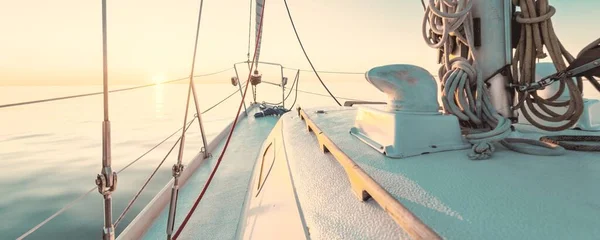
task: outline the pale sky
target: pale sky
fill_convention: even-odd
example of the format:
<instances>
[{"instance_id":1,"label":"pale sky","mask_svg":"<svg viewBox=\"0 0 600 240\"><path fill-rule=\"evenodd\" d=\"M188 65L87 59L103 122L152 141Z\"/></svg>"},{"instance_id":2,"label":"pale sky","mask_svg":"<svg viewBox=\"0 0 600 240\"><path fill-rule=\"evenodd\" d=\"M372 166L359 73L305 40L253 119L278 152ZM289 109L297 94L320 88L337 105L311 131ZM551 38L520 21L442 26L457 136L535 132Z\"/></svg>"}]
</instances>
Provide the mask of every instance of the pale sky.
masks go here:
<instances>
[{"instance_id":1,"label":"pale sky","mask_svg":"<svg viewBox=\"0 0 600 240\"><path fill-rule=\"evenodd\" d=\"M102 80L101 0L17 0L0 0L0 85L62 84L100 84ZM433 73L437 71L435 50L428 48L421 37L422 6L419 0L288 0L299 33L314 64L320 70L363 72L378 65L398 63L409 63L422 66ZM162 76L168 80L189 75L199 0L160 1L156 0L108 0L109 78L112 83L151 83L153 77ZM249 0L205 0L196 68L196 73L214 72L229 67L235 62L246 61ZM282 63L285 67L309 69L295 37L281 0L266 0L264 35L262 43L261 60ZM553 20L558 36L574 55L588 43L600 36L600 28L596 26L600 0L550 0L557 10ZM340 80L342 77L330 78L326 80Z\"/></svg>"}]
</instances>

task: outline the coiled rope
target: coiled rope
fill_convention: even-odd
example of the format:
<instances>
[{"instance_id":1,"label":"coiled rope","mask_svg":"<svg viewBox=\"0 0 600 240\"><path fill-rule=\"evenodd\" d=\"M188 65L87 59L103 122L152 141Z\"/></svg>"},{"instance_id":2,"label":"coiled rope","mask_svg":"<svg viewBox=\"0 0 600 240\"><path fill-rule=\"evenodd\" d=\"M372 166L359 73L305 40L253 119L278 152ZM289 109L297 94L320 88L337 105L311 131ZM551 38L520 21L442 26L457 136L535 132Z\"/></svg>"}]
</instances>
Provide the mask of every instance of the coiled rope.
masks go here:
<instances>
[{"instance_id":1,"label":"coiled rope","mask_svg":"<svg viewBox=\"0 0 600 240\"><path fill-rule=\"evenodd\" d=\"M523 153L534 154L542 153L546 155L543 151L533 150L516 145L514 143L525 143L546 148L546 151L553 151L549 154L562 154L563 149L557 146L528 139L522 139L518 140L512 139L505 140L512 132L510 120L498 114L490 99L481 71L478 71L478 60L473 52L474 40L473 18L471 12L473 5L473 0L430 0L422 23L422 33L425 41L430 47L443 50L442 66L439 71L442 86L442 103L445 112L457 116L462 126L466 138L473 146L469 158L475 160L488 159L495 150L494 142L499 141L510 149ZM450 53L456 44L467 46L469 50L467 58L461 57L450 58ZM457 38L455 43L451 37Z\"/></svg>"},{"instance_id":2,"label":"coiled rope","mask_svg":"<svg viewBox=\"0 0 600 240\"><path fill-rule=\"evenodd\" d=\"M458 43L468 46L474 46L473 21L470 11L474 3L470 0L455 1L445 0L430 0L425 12L422 28L423 37L430 47L438 49L442 48L444 52L442 61L443 65L438 72L442 83L442 101L445 112L457 116L466 130L465 138L473 144L472 153L468 156L472 159L484 159L489 158L494 150L493 141L500 141L509 135L511 131L511 124L509 120L498 114L492 105L489 94L486 90L481 71L477 70L478 63L471 47L469 49L468 58L458 57L449 60L449 55L452 47L451 36L455 36ZM428 24L430 34L428 34Z\"/></svg>"},{"instance_id":3,"label":"coiled rope","mask_svg":"<svg viewBox=\"0 0 600 240\"><path fill-rule=\"evenodd\" d=\"M556 12L555 8L549 5L547 0L513 0L513 4L521 7L521 12L517 12L516 21L522 25L521 34L512 63L513 73L513 85L529 85L535 82L535 69L536 59L542 59L547 56L543 49L546 48L558 72L564 71L567 67L564 58L569 64L575 59L564 47L559 40L552 25L551 18ZM576 83L567 78L562 79L558 90L554 95L548 98L541 97L536 92L518 91L518 102L514 109L520 109L526 119L533 125L541 129L549 131L559 131L567 129L575 125L583 111L583 99L582 94L583 88L582 79L578 76ZM545 121L557 123L563 123L558 126L549 126L535 120L532 115ZM549 107L567 107L566 113L561 114L553 111ZM568 91L570 99L565 101L558 100L565 91ZM540 112L535 106L541 110Z\"/></svg>"},{"instance_id":4,"label":"coiled rope","mask_svg":"<svg viewBox=\"0 0 600 240\"><path fill-rule=\"evenodd\" d=\"M600 144L591 145L583 144L579 144L567 143L570 142L591 142L600 143L600 136L589 136L567 135L559 135L557 136L545 136L540 138L540 141L546 142L559 145L569 150L580 151L589 151L600 152Z\"/></svg>"}]
</instances>

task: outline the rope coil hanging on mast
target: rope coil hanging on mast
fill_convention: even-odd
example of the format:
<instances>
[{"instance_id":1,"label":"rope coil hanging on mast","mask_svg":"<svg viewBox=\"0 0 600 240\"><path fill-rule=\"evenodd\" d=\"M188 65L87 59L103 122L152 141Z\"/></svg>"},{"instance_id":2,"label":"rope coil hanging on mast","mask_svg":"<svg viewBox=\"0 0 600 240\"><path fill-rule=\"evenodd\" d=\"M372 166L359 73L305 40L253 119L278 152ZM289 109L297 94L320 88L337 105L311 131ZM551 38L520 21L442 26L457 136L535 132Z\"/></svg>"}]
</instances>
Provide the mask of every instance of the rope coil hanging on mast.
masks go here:
<instances>
[{"instance_id":1,"label":"rope coil hanging on mast","mask_svg":"<svg viewBox=\"0 0 600 240\"><path fill-rule=\"evenodd\" d=\"M507 138L512 133L511 121L499 114L493 105L485 81L479 68L478 60L473 51L474 43L474 26L473 17L471 13L473 6L473 0L430 0L425 12L422 28L422 32L424 39L429 46L440 50L441 55L440 59L442 64L439 71L442 87L442 103L445 112L455 115L461 123L466 139L473 144L472 151L469 157L475 160L488 159L495 150L493 142L500 142L508 148L523 153L543 155L540 151L515 145L513 143L525 143L545 148L554 155L561 154L564 150L559 146L534 140ZM458 48L462 49L466 47L467 51L461 51L463 55L450 59L450 53Z\"/></svg>"},{"instance_id":2,"label":"rope coil hanging on mast","mask_svg":"<svg viewBox=\"0 0 600 240\"><path fill-rule=\"evenodd\" d=\"M518 102L513 109L520 109L524 117L533 125L541 129L549 131L559 131L571 128L576 124L583 112L583 99L582 95L583 85L581 77L577 77L575 83L569 78L561 75L567 68L565 60L570 63L576 59L567 51L557 37L551 22L551 18L556 12L555 8L549 5L547 0L512 0L513 4L520 7L521 11L516 13L516 22L522 25L518 42L512 63L513 73L513 86L519 86L517 93ZM535 83L535 77L536 59L542 59L550 55L558 74L547 82ZM541 97L536 91L545 85L549 85L555 81L559 81L560 85L558 91L548 98ZM550 126L536 120L533 116L548 122L560 123L560 126ZM550 107L567 107L566 112L558 113ZM560 99L564 92L569 92L569 100ZM544 53L545 46L548 54Z\"/></svg>"},{"instance_id":3,"label":"rope coil hanging on mast","mask_svg":"<svg viewBox=\"0 0 600 240\"><path fill-rule=\"evenodd\" d=\"M474 46L473 19L471 15L471 9L474 3L470 0L458 1L430 0L425 12L422 28L423 38L429 46L443 51L442 65L439 71L442 85L442 102L446 113L451 113L458 117L466 132L465 137L473 144L472 153L468 156L472 159L484 159L489 158L495 149L492 142L502 140L511 133L510 121L498 114L492 103L481 73L478 69L478 60L470 47L466 56L450 59L450 53L457 45ZM453 42L451 37L456 37L456 43ZM427 27L429 22L429 33Z\"/></svg>"}]
</instances>

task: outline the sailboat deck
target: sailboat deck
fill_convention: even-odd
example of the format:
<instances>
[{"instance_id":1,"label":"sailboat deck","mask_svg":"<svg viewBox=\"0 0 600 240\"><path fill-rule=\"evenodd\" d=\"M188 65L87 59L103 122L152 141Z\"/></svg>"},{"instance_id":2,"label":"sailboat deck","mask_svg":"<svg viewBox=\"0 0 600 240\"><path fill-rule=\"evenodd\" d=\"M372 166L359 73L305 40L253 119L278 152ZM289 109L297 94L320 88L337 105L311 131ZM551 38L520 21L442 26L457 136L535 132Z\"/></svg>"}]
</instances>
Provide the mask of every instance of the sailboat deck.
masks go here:
<instances>
[{"instance_id":1,"label":"sailboat deck","mask_svg":"<svg viewBox=\"0 0 600 240\"><path fill-rule=\"evenodd\" d=\"M353 125L357 108L337 107L304 110L309 121L313 123L336 145L380 185L444 239L596 239L600 234L597 224L600 220L600 186L600 157L597 153L568 151L564 156L536 156L517 153L499 146L490 160L472 161L467 156L469 150L436 153L401 159L389 159L351 135L349 131ZM297 181L297 187L304 215L312 237L328 231L325 227L338 227L338 232L325 237L348 236L382 239L373 235L357 235L357 231L377 230L382 234L393 234L407 237L396 229L387 227L394 221L386 214L387 221L370 222L371 215L385 213L380 207L377 213L366 211L363 229L347 229L343 226L332 225L333 221L321 218L336 218L318 213L324 206L316 206L323 201L313 201L321 195L326 195L327 188L307 187L318 185L323 176L305 177L306 163L291 160L291 171ZM330 154L313 154L319 150L315 137L310 133L312 147L304 153L314 156L312 168L324 168L336 162ZM334 178L327 181L340 181L337 185L347 187L336 191L339 198L347 198L351 190L346 177L341 169ZM296 116L287 115L282 118L288 127L298 130L301 125L307 138L306 123ZM549 133L536 132L533 127L517 124L517 129L526 132L525 136L535 138ZM600 132L588 132L569 130L552 135L600 135ZM351 215L352 208L330 209L340 215ZM370 200L364 203L367 208L379 207ZM324 113L316 112L324 109ZM295 135L301 133L285 133ZM347 221L361 221L355 219Z\"/></svg>"},{"instance_id":2,"label":"sailboat deck","mask_svg":"<svg viewBox=\"0 0 600 240\"><path fill-rule=\"evenodd\" d=\"M265 139L269 134L279 118L273 117L254 118L252 115L257 111L256 106L249 109L249 117L241 118L233 134L225 156L211 184L194 214L180 235L180 239L235 239L236 232L249 186L248 186L258 154ZM225 140L223 139L213 152L213 156L205 160L183 187L180 189L175 224L175 230L181 223L202 189L216 163L223 148ZM166 239L166 230L168 214L168 205L144 235L143 239Z\"/></svg>"}]
</instances>

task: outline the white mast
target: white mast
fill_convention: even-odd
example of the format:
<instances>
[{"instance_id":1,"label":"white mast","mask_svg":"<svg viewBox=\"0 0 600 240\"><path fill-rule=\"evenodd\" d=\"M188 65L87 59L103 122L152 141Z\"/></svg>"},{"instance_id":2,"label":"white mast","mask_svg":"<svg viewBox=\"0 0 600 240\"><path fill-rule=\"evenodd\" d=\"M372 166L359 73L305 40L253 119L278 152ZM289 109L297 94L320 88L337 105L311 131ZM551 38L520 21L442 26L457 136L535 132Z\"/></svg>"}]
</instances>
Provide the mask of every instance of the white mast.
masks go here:
<instances>
[{"instance_id":1,"label":"white mast","mask_svg":"<svg viewBox=\"0 0 600 240\"><path fill-rule=\"evenodd\" d=\"M492 104L496 109L500 115L509 118L515 118L514 112L511 108L512 104L513 94L508 85L511 81L508 67L512 61L511 21L512 17L512 7L511 0L473 0L473 5L471 13L476 20L475 35L479 36L480 42L476 38L476 43L481 43L480 46L475 46L473 51L480 60L478 63L478 70L482 72L483 79L489 79L487 83L489 87L490 95Z\"/></svg>"},{"instance_id":2,"label":"white mast","mask_svg":"<svg viewBox=\"0 0 600 240\"><path fill-rule=\"evenodd\" d=\"M262 17L264 4L264 0L256 0L256 7L255 12L256 10L255 27L255 39L257 39L258 43L256 49L256 54L255 65L257 68L259 62L261 45L262 33L261 22L263 18Z\"/></svg>"}]
</instances>

